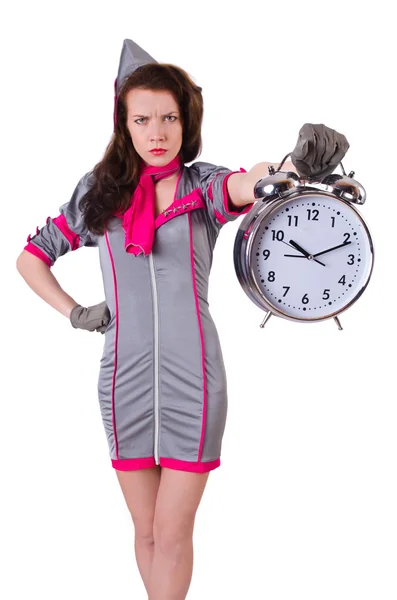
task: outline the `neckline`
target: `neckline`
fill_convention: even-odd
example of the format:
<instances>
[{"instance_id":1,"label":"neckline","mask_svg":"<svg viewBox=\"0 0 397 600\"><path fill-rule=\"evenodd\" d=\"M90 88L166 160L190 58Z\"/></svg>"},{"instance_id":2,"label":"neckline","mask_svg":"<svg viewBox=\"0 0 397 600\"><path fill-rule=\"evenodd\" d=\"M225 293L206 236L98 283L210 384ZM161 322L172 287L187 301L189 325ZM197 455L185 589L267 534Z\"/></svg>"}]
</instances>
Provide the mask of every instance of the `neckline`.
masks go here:
<instances>
[{"instance_id":1,"label":"neckline","mask_svg":"<svg viewBox=\"0 0 397 600\"><path fill-rule=\"evenodd\" d=\"M156 216L155 217L155 224L159 218L163 216L164 213L172 208L175 203L177 198L176 198L178 191L180 182L184 167L184 165L181 165L180 171L179 171L177 180L176 182L174 195L172 203L164 209Z\"/></svg>"}]
</instances>

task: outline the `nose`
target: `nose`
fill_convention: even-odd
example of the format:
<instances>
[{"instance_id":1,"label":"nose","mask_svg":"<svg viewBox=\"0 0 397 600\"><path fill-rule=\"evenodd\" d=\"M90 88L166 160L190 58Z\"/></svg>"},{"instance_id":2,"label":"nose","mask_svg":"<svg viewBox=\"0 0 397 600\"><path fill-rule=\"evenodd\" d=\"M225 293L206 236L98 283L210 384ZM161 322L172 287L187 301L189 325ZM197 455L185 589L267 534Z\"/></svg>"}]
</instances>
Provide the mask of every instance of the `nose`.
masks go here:
<instances>
[{"instance_id":1,"label":"nose","mask_svg":"<svg viewBox=\"0 0 397 600\"><path fill-rule=\"evenodd\" d=\"M164 128L164 124L155 122L154 124L153 122L152 128L150 132L150 139L152 143L156 143L156 145L165 140Z\"/></svg>"}]
</instances>

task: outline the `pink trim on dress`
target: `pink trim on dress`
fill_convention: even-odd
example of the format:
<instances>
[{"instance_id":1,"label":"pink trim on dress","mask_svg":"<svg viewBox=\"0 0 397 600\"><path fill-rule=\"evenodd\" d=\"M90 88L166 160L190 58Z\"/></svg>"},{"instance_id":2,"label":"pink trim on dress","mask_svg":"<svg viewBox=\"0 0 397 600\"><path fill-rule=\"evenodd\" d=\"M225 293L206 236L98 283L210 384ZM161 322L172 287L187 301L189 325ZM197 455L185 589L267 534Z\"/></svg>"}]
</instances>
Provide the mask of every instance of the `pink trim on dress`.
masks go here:
<instances>
[{"instance_id":1,"label":"pink trim on dress","mask_svg":"<svg viewBox=\"0 0 397 600\"><path fill-rule=\"evenodd\" d=\"M240 169L240 171L231 172L224 178L222 186L223 194L223 207L227 214L234 215L242 215L248 213L254 205L254 202L245 205L244 209L242 210L233 211L229 209L229 200L232 204L232 202L227 189L227 181L229 177L235 173L246 172L244 169Z\"/></svg>"},{"instance_id":2,"label":"pink trim on dress","mask_svg":"<svg viewBox=\"0 0 397 600\"><path fill-rule=\"evenodd\" d=\"M33 243L29 242L23 249L27 251L39 258L44 262L50 267L54 264L49 257L36 246Z\"/></svg>"},{"instance_id":3,"label":"pink trim on dress","mask_svg":"<svg viewBox=\"0 0 397 600\"><path fill-rule=\"evenodd\" d=\"M184 461L168 458L160 457L160 466L176 470L181 470L190 472L203 473L215 469L220 466L220 458L213 461L205 462L196 462Z\"/></svg>"},{"instance_id":4,"label":"pink trim on dress","mask_svg":"<svg viewBox=\"0 0 397 600\"><path fill-rule=\"evenodd\" d=\"M112 467L118 470L124 471L133 470L138 470L142 469L155 467L156 463L154 457L146 457L148 458L126 459L111 459Z\"/></svg>"},{"instance_id":5,"label":"pink trim on dress","mask_svg":"<svg viewBox=\"0 0 397 600\"><path fill-rule=\"evenodd\" d=\"M211 181L211 182L209 186L207 191L209 199L213 204L213 197L212 188L213 182L215 178Z\"/></svg>"},{"instance_id":6,"label":"pink trim on dress","mask_svg":"<svg viewBox=\"0 0 397 600\"><path fill-rule=\"evenodd\" d=\"M189 194L181 199L176 200L166 209L165 213L160 213L155 220L155 230L166 222L177 216L199 208L206 208L205 202L200 188L196 188Z\"/></svg>"},{"instance_id":7,"label":"pink trim on dress","mask_svg":"<svg viewBox=\"0 0 397 600\"><path fill-rule=\"evenodd\" d=\"M67 239L69 241L72 250L77 250L80 246L80 237L71 230L68 225L65 216L62 214L57 217L53 219L53 223L57 226Z\"/></svg>"},{"instance_id":8,"label":"pink trim on dress","mask_svg":"<svg viewBox=\"0 0 397 600\"><path fill-rule=\"evenodd\" d=\"M225 224L227 221L227 220L220 212L215 209L214 208L214 212L217 219L221 224Z\"/></svg>"},{"instance_id":9,"label":"pink trim on dress","mask_svg":"<svg viewBox=\"0 0 397 600\"><path fill-rule=\"evenodd\" d=\"M191 214L188 215L189 222L190 244L191 267L192 271L192 277L195 300L198 323L201 343L202 367L203 379L203 407L202 428L201 435L198 458L198 461L201 462L205 434L207 405L207 389L206 374L205 355L204 338L201 319L197 290L195 272L193 239Z\"/></svg>"},{"instance_id":10,"label":"pink trim on dress","mask_svg":"<svg viewBox=\"0 0 397 600\"><path fill-rule=\"evenodd\" d=\"M112 383L112 418L113 430L115 441L115 446L117 461L119 456L118 453L118 446L117 433L115 419L115 382L117 371L117 361L118 339L119 315L118 304L118 300L117 281L114 262L107 231L105 231L105 236L107 245L112 267L114 286L116 315L115 318L116 327L115 332L114 364L113 378Z\"/></svg>"}]
</instances>

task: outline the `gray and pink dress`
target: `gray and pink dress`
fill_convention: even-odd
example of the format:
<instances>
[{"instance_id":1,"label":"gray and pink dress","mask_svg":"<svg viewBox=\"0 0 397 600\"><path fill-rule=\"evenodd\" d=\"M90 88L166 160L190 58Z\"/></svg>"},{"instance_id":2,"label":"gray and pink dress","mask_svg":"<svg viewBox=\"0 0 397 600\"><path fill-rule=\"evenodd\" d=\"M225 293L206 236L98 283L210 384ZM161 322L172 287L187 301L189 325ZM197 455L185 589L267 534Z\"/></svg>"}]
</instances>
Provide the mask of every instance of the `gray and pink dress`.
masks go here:
<instances>
[{"instance_id":1,"label":"gray and pink dress","mask_svg":"<svg viewBox=\"0 0 397 600\"><path fill-rule=\"evenodd\" d=\"M214 246L221 227L251 209L253 203L236 212L230 209L226 182L232 171L224 167L197 161L190 166L181 165L173 203L155 219L155 234L151 254L135 256L125 251L125 234L120 217L110 218L105 236L95 236L87 230L77 203L93 183L91 171L81 178L70 200L60 207L60 215L55 218L48 217L45 225L29 238L25 249L38 257L51 267L57 258L72 250L87 246L98 246L106 300L111 316L105 335L98 380L98 397L112 465L118 470L132 470L160 466L192 472L206 472L220 466L221 445L227 414L227 381L217 329L209 311L207 295Z\"/></svg>"}]
</instances>

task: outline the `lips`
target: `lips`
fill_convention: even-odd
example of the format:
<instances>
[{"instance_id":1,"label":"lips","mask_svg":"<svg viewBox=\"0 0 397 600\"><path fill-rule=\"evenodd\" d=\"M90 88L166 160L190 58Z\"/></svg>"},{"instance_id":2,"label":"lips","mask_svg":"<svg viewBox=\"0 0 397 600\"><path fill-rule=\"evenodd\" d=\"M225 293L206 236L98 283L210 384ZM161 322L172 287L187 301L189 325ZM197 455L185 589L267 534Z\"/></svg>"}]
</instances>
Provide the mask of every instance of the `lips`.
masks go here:
<instances>
[{"instance_id":1,"label":"lips","mask_svg":"<svg viewBox=\"0 0 397 600\"><path fill-rule=\"evenodd\" d=\"M151 154L156 155L160 155L164 154L167 150L163 149L154 149L150 151Z\"/></svg>"}]
</instances>

